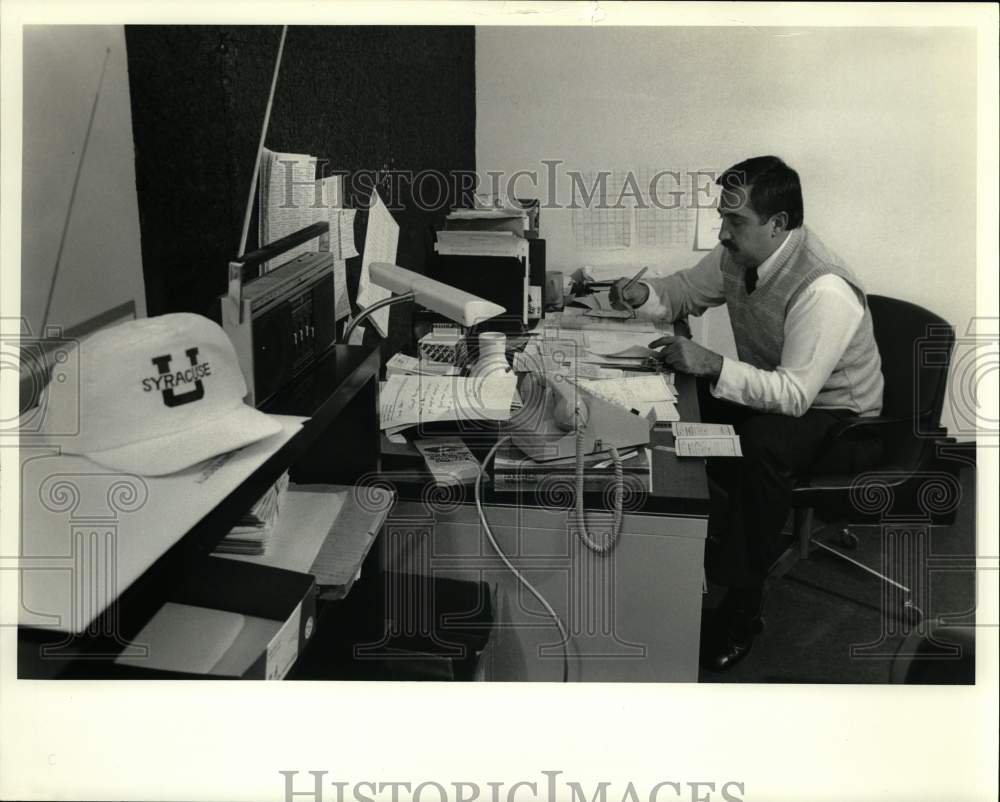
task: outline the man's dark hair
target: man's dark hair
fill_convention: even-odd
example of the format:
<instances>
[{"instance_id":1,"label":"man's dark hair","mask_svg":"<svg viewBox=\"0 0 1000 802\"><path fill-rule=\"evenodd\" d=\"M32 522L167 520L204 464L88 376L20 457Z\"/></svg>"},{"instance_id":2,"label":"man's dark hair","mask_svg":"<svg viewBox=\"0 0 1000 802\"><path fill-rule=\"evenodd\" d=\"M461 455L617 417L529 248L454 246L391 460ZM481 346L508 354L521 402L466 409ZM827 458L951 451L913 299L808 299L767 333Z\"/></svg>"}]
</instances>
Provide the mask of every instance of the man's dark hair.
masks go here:
<instances>
[{"instance_id":1,"label":"man's dark hair","mask_svg":"<svg viewBox=\"0 0 1000 802\"><path fill-rule=\"evenodd\" d=\"M775 156L760 156L745 160L727 169L715 182L726 192L741 192L743 187L750 187L750 205L760 219L764 220L782 211L788 214L788 229L795 229L803 224L803 202L799 177L796 171Z\"/></svg>"}]
</instances>

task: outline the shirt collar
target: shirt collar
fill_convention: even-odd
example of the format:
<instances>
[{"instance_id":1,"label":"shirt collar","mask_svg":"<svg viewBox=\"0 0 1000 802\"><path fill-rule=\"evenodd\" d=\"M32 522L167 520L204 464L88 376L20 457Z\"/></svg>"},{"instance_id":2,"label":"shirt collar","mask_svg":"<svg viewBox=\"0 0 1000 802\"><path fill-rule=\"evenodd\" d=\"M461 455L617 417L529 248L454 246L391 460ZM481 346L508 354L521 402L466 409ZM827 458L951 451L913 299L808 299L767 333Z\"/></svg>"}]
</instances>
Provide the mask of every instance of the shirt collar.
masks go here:
<instances>
[{"instance_id":1,"label":"shirt collar","mask_svg":"<svg viewBox=\"0 0 1000 802\"><path fill-rule=\"evenodd\" d=\"M790 231L784 240L775 251L760 264L757 270L758 281L763 281L772 272L777 261L782 252L788 248L794 232Z\"/></svg>"}]
</instances>

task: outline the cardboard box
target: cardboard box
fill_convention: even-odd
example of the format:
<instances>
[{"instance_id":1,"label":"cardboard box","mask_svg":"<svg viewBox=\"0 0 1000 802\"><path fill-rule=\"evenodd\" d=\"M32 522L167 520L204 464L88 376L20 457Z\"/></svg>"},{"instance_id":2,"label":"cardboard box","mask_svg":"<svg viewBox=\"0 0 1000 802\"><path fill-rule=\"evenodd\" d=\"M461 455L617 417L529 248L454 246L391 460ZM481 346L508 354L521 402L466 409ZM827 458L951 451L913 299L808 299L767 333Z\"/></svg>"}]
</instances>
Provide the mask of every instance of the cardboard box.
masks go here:
<instances>
[{"instance_id":1,"label":"cardboard box","mask_svg":"<svg viewBox=\"0 0 1000 802\"><path fill-rule=\"evenodd\" d=\"M286 676L314 633L316 618L315 578L308 574L208 556L197 565L190 567L168 595L165 604L115 660L116 673L123 678L230 679L281 679Z\"/></svg>"}]
</instances>

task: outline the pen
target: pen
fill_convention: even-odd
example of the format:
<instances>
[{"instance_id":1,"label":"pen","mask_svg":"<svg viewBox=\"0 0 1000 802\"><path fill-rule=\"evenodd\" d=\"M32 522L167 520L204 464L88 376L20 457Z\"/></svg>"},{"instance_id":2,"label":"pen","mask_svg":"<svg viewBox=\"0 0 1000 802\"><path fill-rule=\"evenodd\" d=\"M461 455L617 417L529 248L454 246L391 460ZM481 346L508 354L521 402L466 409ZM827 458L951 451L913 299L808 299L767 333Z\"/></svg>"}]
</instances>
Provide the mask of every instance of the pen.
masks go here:
<instances>
[{"instance_id":1,"label":"pen","mask_svg":"<svg viewBox=\"0 0 1000 802\"><path fill-rule=\"evenodd\" d=\"M648 267L645 266L622 287L622 295L636 283L647 271Z\"/></svg>"},{"instance_id":2,"label":"pen","mask_svg":"<svg viewBox=\"0 0 1000 802\"><path fill-rule=\"evenodd\" d=\"M607 368L618 369L628 372L656 373L660 371L656 367L644 365L624 365L620 363L601 363L595 362L587 364L592 364L602 368Z\"/></svg>"}]
</instances>

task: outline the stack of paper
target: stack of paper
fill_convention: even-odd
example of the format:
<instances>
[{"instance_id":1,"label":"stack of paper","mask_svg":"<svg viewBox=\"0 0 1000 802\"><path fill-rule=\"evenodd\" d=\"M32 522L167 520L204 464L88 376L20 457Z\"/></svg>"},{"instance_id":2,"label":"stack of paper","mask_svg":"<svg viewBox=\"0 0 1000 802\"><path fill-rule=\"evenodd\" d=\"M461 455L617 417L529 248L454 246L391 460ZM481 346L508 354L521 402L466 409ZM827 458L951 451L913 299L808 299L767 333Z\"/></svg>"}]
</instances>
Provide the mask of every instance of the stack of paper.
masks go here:
<instances>
[{"instance_id":1,"label":"stack of paper","mask_svg":"<svg viewBox=\"0 0 1000 802\"><path fill-rule=\"evenodd\" d=\"M316 157L305 154L277 153L264 148L262 152L258 187L259 201L259 242L261 246L275 241L310 225L316 221ZM262 269L265 273L275 267L304 253L315 252L317 248L316 242L307 242L288 251L278 259L263 264Z\"/></svg>"},{"instance_id":2,"label":"stack of paper","mask_svg":"<svg viewBox=\"0 0 1000 802\"><path fill-rule=\"evenodd\" d=\"M673 324L635 319L624 320L588 316L588 309L567 309L562 312L546 316L545 324L545 338L567 338L582 335L581 345L602 362L607 362L606 357L633 360L637 364L656 353L647 346L660 337L673 334Z\"/></svg>"},{"instance_id":3,"label":"stack of paper","mask_svg":"<svg viewBox=\"0 0 1000 802\"><path fill-rule=\"evenodd\" d=\"M287 470L239 521L216 547L216 554L242 554L259 555L266 554L271 546L271 539L289 481L289 476Z\"/></svg>"},{"instance_id":4,"label":"stack of paper","mask_svg":"<svg viewBox=\"0 0 1000 802\"><path fill-rule=\"evenodd\" d=\"M531 227L529 210L521 208L508 207L500 208L456 209L451 211L446 218L445 226L447 231L466 230L489 231L510 231L523 236L525 231Z\"/></svg>"},{"instance_id":5,"label":"stack of paper","mask_svg":"<svg viewBox=\"0 0 1000 802\"><path fill-rule=\"evenodd\" d=\"M445 229L436 233L435 251L441 256L490 257L517 258L523 261L524 269L523 275L522 320L524 324L541 317L542 295L542 285L531 283L530 250L526 232L530 227L530 211L518 208L499 209L458 209L450 212L445 223ZM518 310L508 309L509 314Z\"/></svg>"},{"instance_id":6,"label":"stack of paper","mask_svg":"<svg viewBox=\"0 0 1000 802\"><path fill-rule=\"evenodd\" d=\"M627 377L615 380L579 380L578 385L603 399L637 412L645 418L651 410L655 412L657 421L678 421L679 417L675 404L677 396L662 374Z\"/></svg>"},{"instance_id":7,"label":"stack of paper","mask_svg":"<svg viewBox=\"0 0 1000 802\"><path fill-rule=\"evenodd\" d=\"M150 620L131 642L146 649L139 655L131 655L127 649L114 661L120 665L132 665L140 668L201 674L240 675L248 669L259 653L259 649L237 664L224 669L222 664L233 662L226 659L249 622L268 622L268 632L272 635L280 628L280 623L228 611L171 602L167 602Z\"/></svg>"},{"instance_id":8,"label":"stack of paper","mask_svg":"<svg viewBox=\"0 0 1000 802\"><path fill-rule=\"evenodd\" d=\"M437 242L434 249L441 255L470 255L527 258L528 244L526 239L511 231L457 231L446 230L437 232Z\"/></svg>"},{"instance_id":9,"label":"stack of paper","mask_svg":"<svg viewBox=\"0 0 1000 802\"><path fill-rule=\"evenodd\" d=\"M382 429L398 429L417 424L444 421L509 420L516 389L516 377L512 372L504 375L490 374L481 378L449 376L393 375L382 383L380 393L380 424Z\"/></svg>"},{"instance_id":10,"label":"stack of paper","mask_svg":"<svg viewBox=\"0 0 1000 802\"><path fill-rule=\"evenodd\" d=\"M576 468L576 457L547 460L532 460L510 444L499 449L494 461L494 488L501 491L521 491L533 489L555 482L575 482ZM583 455L585 492L604 491L613 480L616 473L613 460L607 452ZM648 448L621 449L619 454L623 473L635 477L649 477L651 460Z\"/></svg>"},{"instance_id":11,"label":"stack of paper","mask_svg":"<svg viewBox=\"0 0 1000 802\"><path fill-rule=\"evenodd\" d=\"M461 369L456 365L408 356L398 352L385 363L387 378L396 375L454 376L461 374Z\"/></svg>"},{"instance_id":12,"label":"stack of paper","mask_svg":"<svg viewBox=\"0 0 1000 802\"><path fill-rule=\"evenodd\" d=\"M558 373L578 378L603 379L620 378L623 374L620 368L607 368L592 362L592 356L583 349L579 349L571 342L536 339L529 342L522 351L513 353L512 365L516 372L531 372L539 374Z\"/></svg>"},{"instance_id":13,"label":"stack of paper","mask_svg":"<svg viewBox=\"0 0 1000 802\"><path fill-rule=\"evenodd\" d=\"M675 437L675 450L678 457L741 457L742 453L739 435L731 425L679 421L672 424Z\"/></svg>"}]
</instances>

